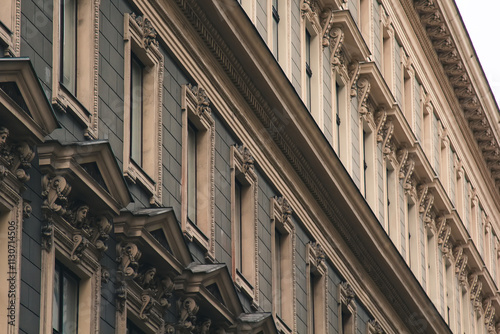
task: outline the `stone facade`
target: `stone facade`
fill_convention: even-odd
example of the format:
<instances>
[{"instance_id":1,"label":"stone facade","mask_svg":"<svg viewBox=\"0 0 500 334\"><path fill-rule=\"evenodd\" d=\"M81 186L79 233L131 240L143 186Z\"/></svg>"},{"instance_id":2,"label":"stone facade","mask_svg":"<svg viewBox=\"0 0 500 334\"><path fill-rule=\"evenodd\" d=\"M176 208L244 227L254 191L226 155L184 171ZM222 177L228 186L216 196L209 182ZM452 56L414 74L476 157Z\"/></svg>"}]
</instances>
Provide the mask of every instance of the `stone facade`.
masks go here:
<instances>
[{"instance_id":1,"label":"stone facade","mask_svg":"<svg viewBox=\"0 0 500 334\"><path fill-rule=\"evenodd\" d=\"M177 0L155 1L103 0L8 0L0 16L0 224L1 333L343 333L500 333L499 263L500 151L499 113L477 59L468 59L473 50L453 1L325 0Z\"/></svg>"}]
</instances>

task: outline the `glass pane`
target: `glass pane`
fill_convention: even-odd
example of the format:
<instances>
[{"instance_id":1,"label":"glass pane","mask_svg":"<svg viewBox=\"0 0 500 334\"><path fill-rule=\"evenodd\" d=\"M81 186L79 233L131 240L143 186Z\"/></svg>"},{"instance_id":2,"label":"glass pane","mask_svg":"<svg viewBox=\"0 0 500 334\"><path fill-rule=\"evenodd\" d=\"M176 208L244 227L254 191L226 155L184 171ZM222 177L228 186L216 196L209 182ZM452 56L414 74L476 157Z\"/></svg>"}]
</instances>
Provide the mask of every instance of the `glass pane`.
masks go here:
<instances>
[{"instance_id":1,"label":"glass pane","mask_svg":"<svg viewBox=\"0 0 500 334\"><path fill-rule=\"evenodd\" d=\"M63 86L74 95L76 94L76 24L77 20L76 11L76 0L63 0L61 3L61 25L60 23L61 31L61 79Z\"/></svg>"},{"instance_id":2,"label":"glass pane","mask_svg":"<svg viewBox=\"0 0 500 334\"><path fill-rule=\"evenodd\" d=\"M277 60L278 58L278 37L279 39L278 32L278 21L275 19L273 19L273 54Z\"/></svg>"},{"instance_id":3,"label":"glass pane","mask_svg":"<svg viewBox=\"0 0 500 334\"><path fill-rule=\"evenodd\" d=\"M188 171L187 180L188 194L187 192L188 208L188 218L192 223L196 224L196 163L197 145L196 141L197 133L195 128L189 123L188 129L187 166Z\"/></svg>"},{"instance_id":4,"label":"glass pane","mask_svg":"<svg viewBox=\"0 0 500 334\"><path fill-rule=\"evenodd\" d=\"M143 95L142 66L136 58L132 56L131 81L131 159L140 166L142 166L142 101Z\"/></svg>"},{"instance_id":5,"label":"glass pane","mask_svg":"<svg viewBox=\"0 0 500 334\"><path fill-rule=\"evenodd\" d=\"M63 301L62 305L63 309L63 334L76 334L78 326L78 283L77 279L67 274L63 275Z\"/></svg>"},{"instance_id":6,"label":"glass pane","mask_svg":"<svg viewBox=\"0 0 500 334\"><path fill-rule=\"evenodd\" d=\"M60 327L60 271L58 267L57 265L54 274L54 279L53 300L53 307L52 318L53 329L58 332L60 332L61 328Z\"/></svg>"},{"instance_id":7,"label":"glass pane","mask_svg":"<svg viewBox=\"0 0 500 334\"><path fill-rule=\"evenodd\" d=\"M276 286L273 290L276 295L276 312L277 316L281 317L281 233L276 228L275 233L275 238L274 261L274 266L273 271L275 276L275 280Z\"/></svg>"},{"instance_id":8,"label":"glass pane","mask_svg":"<svg viewBox=\"0 0 500 334\"><path fill-rule=\"evenodd\" d=\"M235 182L235 227L234 225L235 231L235 239L237 243L235 246L235 249L236 269L243 273L242 262L242 238L241 227L242 229L241 208L242 205L241 200L241 185L236 179Z\"/></svg>"}]
</instances>

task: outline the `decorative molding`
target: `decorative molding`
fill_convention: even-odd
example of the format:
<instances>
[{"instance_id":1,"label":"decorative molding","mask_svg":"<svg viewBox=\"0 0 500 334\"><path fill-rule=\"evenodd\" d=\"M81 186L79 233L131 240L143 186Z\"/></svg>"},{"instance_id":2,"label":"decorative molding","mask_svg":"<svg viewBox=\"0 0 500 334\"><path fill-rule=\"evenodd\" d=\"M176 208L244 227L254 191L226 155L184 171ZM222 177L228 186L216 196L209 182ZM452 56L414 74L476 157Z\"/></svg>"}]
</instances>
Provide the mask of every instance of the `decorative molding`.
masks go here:
<instances>
[{"instance_id":1,"label":"decorative molding","mask_svg":"<svg viewBox=\"0 0 500 334\"><path fill-rule=\"evenodd\" d=\"M201 117L206 113L209 115L211 115L210 101L204 89L198 86L194 86L190 84L187 85L188 88L192 93L194 97L195 103L194 113L199 117Z\"/></svg>"},{"instance_id":2,"label":"decorative molding","mask_svg":"<svg viewBox=\"0 0 500 334\"><path fill-rule=\"evenodd\" d=\"M329 33L328 44L330 48L330 61L333 71L346 72L345 65L345 58L342 53L342 49L344 38L344 33L342 29L335 26Z\"/></svg>"},{"instance_id":3,"label":"decorative molding","mask_svg":"<svg viewBox=\"0 0 500 334\"><path fill-rule=\"evenodd\" d=\"M30 176L26 171L31 168L31 162L35 155L32 147L26 141L13 142L9 139L10 133L9 129L3 126L0 126L0 166L2 166L0 174L0 181L6 177L9 172L19 181L22 183L29 181Z\"/></svg>"},{"instance_id":4,"label":"decorative molding","mask_svg":"<svg viewBox=\"0 0 500 334\"><path fill-rule=\"evenodd\" d=\"M391 154L392 150L391 142L392 136L394 132L394 124L390 118L389 120L387 120L382 128L382 139L383 137L382 144L382 151L385 156Z\"/></svg>"},{"instance_id":5,"label":"decorative molding","mask_svg":"<svg viewBox=\"0 0 500 334\"><path fill-rule=\"evenodd\" d=\"M359 76L360 70L360 62L356 61L349 63L348 70L349 82L349 86L351 90L350 92L350 96L351 98L356 96L357 94L356 84Z\"/></svg>"},{"instance_id":6,"label":"decorative molding","mask_svg":"<svg viewBox=\"0 0 500 334\"><path fill-rule=\"evenodd\" d=\"M255 161L249 150L246 146L240 145L234 145L235 149L237 150L239 154L238 159L240 161L241 165L240 172L246 175L248 171L253 171L254 169L254 163Z\"/></svg>"},{"instance_id":7,"label":"decorative molding","mask_svg":"<svg viewBox=\"0 0 500 334\"><path fill-rule=\"evenodd\" d=\"M142 16L138 16L134 13L130 13L130 23L135 26L135 28L138 32L140 37L139 41L144 49L148 49L152 46L159 47L159 44L157 38L157 33L149 19Z\"/></svg>"},{"instance_id":8,"label":"decorative molding","mask_svg":"<svg viewBox=\"0 0 500 334\"><path fill-rule=\"evenodd\" d=\"M369 80L363 77L357 81L358 93L357 92L358 100L358 113L362 116L366 116L369 114L369 110L367 106L367 101L371 86Z\"/></svg>"},{"instance_id":9,"label":"decorative molding","mask_svg":"<svg viewBox=\"0 0 500 334\"><path fill-rule=\"evenodd\" d=\"M384 140L384 128L387 118L387 114L386 109L382 108L376 111L375 115L376 133L376 137L377 143L379 142L383 142Z\"/></svg>"}]
</instances>

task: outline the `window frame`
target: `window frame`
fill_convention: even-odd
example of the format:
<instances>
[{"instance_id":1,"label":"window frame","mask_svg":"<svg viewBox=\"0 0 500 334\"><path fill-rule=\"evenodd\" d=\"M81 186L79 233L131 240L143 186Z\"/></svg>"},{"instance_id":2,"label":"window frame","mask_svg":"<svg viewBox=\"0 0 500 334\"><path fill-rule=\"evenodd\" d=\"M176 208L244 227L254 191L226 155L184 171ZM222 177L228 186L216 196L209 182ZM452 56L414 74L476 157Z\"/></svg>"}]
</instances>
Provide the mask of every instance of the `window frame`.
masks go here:
<instances>
[{"instance_id":1,"label":"window frame","mask_svg":"<svg viewBox=\"0 0 500 334\"><path fill-rule=\"evenodd\" d=\"M346 282L341 282L338 286L338 310L339 334L353 334L357 333L357 306L355 300L355 293L350 283ZM350 319L348 326L349 326L348 330L344 329L343 316L345 313Z\"/></svg>"},{"instance_id":2,"label":"window frame","mask_svg":"<svg viewBox=\"0 0 500 334\"><path fill-rule=\"evenodd\" d=\"M306 246L306 265L308 304L307 303L308 315L307 323L308 325L308 333L312 334L317 333L328 333L328 292L327 288L328 276L328 269L325 262L325 254L320 244L316 242L309 242Z\"/></svg>"},{"instance_id":3,"label":"window frame","mask_svg":"<svg viewBox=\"0 0 500 334\"><path fill-rule=\"evenodd\" d=\"M248 148L244 146L233 145L230 149L231 189L231 215L233 256L232 271L236 286L251 299L253 308L258 310L259 302L258 253L258 180L257 175L254 170L254 160ZM238 182L241 187L240 208L241 230L237 234L237 196L235 186ZM241 272L237 267L237 254L242 254L244 248L246 256L241 256ZM239 238L244 235L244 238Z\"/></svg>"},{"instance_id":4,"label":"window frame","mask_svg":"<svg viewBox=\"0 0 500 334\"><path fill-rule=\"evenodd\" d=\"M295 257L296 242L295 229L291 217L292 211L288 202L284 197L274 197L270 199L271 205L271 247L273 276L272 281L272 287L278 286L277 280L279 279L279 286L282 290L278 293L273 293L272 313L279 333L291 333L295 332L296 300L295 302L296 294ZM280 272L280 277L276 277L274 268L277 268L275 256L277 247L276 244L276 235L280 233L280 247L279 251L281 263L279 266ZM291 285L293 289L283 289L282 286L291 286L283 283L283 276L292 280ZM277 300L280 296L281 301Z\"/></svg>"},{"instance_id":5,"label":"window frame","mask_svg":"<svg viewBox=\"0 0 500 334\"><path fill-rule=\"evenodd\" d=\"M59 297L61 300L61 304L65 303L63 299L64 293L64 282L60 278L68 277L72 278L76 284L76 291L77 295L76 301L76 305L74 305L76 308L76 314L77 328L78 326L78 322L79 300L79 292L80 278L76 275L69 269L65 265L60 263L56 258L54 274L54 278L56 273L58 274L60 280L59 293ZM61 306L58 313L59 321L59 326L64 327L64 318L63 320L64 312ZM53 328L55 334L65 334L65 332L57 330ZM52 315L54 319L54 307L55 303L53 303L53 308ZM52 325L54 328L54 321L52 321Z\"/></svg>"},{"instance_id":6,"label":"window frame","mask_svg":"<svg viewBox=\"0 0 500 334\"><path fill-rule=\"evenodd\" d=\"M63 50L61 38L62 33L61 20L61 5L64 0L55 0L53 4L53 39L52 52L53 56L52 77L52 104L63 113L69 112L74 114L86 127L83 135L89 139L98 139L98 104L99 52L99 33L100 0L89 1L75 0L77 20L76 28L76 46L75 55L76 59L75 84L76 85L74 94L61 83L63 58L62 56Z\"/></svg>"},{"instance_id":7,"label":"window frame","mask_svg":"<svg viewBox=\"0 0 500 334\"><path fill-rule=\"evenodd\" d=\"M163 86L164 58L156 38L156 33L149 19L135 14L124 13L124 106L123 161L123 172L125 177L133 183L139 184L150 195L150 204L158 206L162 204L162 102ZM144 67L142 73L142 148L141 152L143 164L139 164L132 159L131 149L132 103L132 57L137 57ZM146 35L147 30L152 32Z\"/></svg>"},{"instance_id":8,"label":"window frame","mask_svg":"<svg viewBox=\"0 0 500 334\"><path fill-rule=\"evenodd\" d=\"M215 160L215 122L211 114L210 101L204 89L198 86L183 85L181 89L182 131L182 174L181 193L181 227L188 240L197 242L206 252L205 257L210 261L215 261L215 219L214 215L215 205L215 187L214 182ZM187 216L188 210L188 203L187 199L188 193L187 177L188 173L187 158L188 126L190 122L197 130L196 174L197 202L204 202L208 205L197 205L196 210L196 224L190 222Z\"/></svg>"}]
</instances>

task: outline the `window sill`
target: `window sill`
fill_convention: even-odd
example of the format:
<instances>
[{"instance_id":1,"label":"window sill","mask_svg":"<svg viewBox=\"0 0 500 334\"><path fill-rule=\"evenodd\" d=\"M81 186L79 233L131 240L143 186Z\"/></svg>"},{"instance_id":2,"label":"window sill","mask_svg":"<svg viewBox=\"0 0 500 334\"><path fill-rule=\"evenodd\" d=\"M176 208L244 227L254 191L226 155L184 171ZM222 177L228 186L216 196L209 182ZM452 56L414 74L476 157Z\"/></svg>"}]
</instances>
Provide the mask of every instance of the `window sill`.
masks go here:
<instances>
[{"instance_id":1,"label":"window sill","mask_svg":"<svg viewBox=\"0 0 500 334\"><path fill-rule=\"evenodd\" d=\"M57 92L54 92L52 102L55 108L65 113L68 111L75 115L82 124L87 127L85 132L85 136L90 139L97 139L97 135L92 129L91 124L92 118L90 112L82 105L78 99L65 88L62 84L57 84Z\"/></svg>"},{"instance_id":2,"label":"window sill","mask_svg":"<svg viewBox=\"0 0 500 334\"><path fill-rule=\"evenodd\" d=\"M258 304L255 297L255 289L250 283L244 276L242 273L240 273L236 268L235 272L235 276L234 279L236 287L244 294L251 299L251 305L253 309L257 310L258 308Z\"/></svg>"},{"instance_id":3,"label":"window sill","mask_svg":"<svg viewBox=\"0 0 500 334\"><path fill-rule=\"evenodd\" d=\"M277 315L276 316L276 326L278 333L283 334L291 334L292 332L291 330L281 318Z\"/></svg>"},{"instance_id":4,"label":"window sill","mask_svg":"<svg viewBox=\"0 0 500 334\"><path fill-rule=\"evenodd\" d=\"M199 227L188 219L186 219L186 224L184 229L184 233L187 238L191 241L196 242L202 249L206 255L206 259L210 262L214 263L216 259L211 256L209 251L210 249L210 239L201 231Z\"/></svg>"},{"instance_id":5,"label":"window sill","mask_svg":"<svg viewBox=\"0 0 500 334\"><path fill-rule=\"evenodd\" d=\"M157 189L158 183L145 172L142 168L137 165L132 161L129 161L127 165L128 166L124 166L124 175L126 179L135 184L137 184L147 192L150 196L150 205L161 205L161 199L157 195Z\"/></svg>"}]
</instances>

